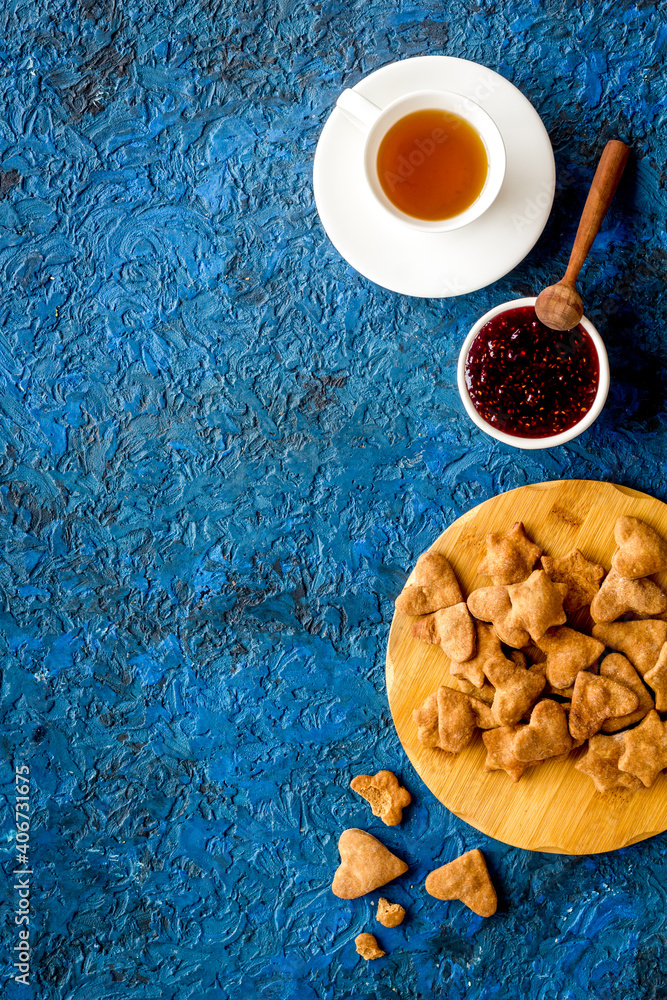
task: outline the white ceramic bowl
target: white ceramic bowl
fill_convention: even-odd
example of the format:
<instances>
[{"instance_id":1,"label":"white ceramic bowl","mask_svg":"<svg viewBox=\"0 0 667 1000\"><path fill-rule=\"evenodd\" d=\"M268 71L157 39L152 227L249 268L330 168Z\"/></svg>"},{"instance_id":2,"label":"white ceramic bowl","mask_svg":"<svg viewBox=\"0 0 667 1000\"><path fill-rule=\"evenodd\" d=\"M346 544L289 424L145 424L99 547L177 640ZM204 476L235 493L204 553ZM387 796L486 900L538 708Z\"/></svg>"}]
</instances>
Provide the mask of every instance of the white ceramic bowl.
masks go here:
<instances>
[{"instance_id":1,"label":"white ceramic bowl","mask_svg":"<svg viewBox=\"0 0 667 1000\"><path fill-rule=\"evenodd\" d=\"M462 346L458 362L457 379L459 392L467 414L476 425L487 434L504 443L523 449L543 449L561 445L575 438L590 426L596 419L604 406L608 392L610 378L608 358L604 342L596 329L590 321L583 316L580 324L589 335L597 351L599 370L598 390L593 405L580 421L567 430L547 437L535 438L519 437L497 429L485 420L474 407L469 395L465 378L465 369L468 353L473 342L484 325L500 314L511 309L535 305L536 297L527 297L504 303L490 310L477 321L468 334Z\"/></svg>"}]
</instances>

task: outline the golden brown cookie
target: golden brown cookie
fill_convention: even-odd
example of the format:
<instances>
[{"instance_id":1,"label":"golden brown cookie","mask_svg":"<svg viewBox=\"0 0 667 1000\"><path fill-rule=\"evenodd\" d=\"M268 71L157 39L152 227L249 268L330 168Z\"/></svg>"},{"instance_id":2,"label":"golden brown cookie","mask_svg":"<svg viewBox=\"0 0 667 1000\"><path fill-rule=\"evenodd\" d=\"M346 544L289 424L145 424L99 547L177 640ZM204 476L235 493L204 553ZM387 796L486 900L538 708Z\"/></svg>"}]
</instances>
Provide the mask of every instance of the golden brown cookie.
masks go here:
<instances>
[{"instance_id":1,"label":"golden brown cookie","mask_svg":"<svg viewBox=\"0 0 667 1000\"><path fill-rule=\"evenodd\" d=\"M405 916L405 908L399 904L392 904L384 897L379 898L376 918L384 927L395 927L401 924Z\"/></svg>"},{"instance_id":2,"label":"golden brown cookie","mask_svg":"<svg viewBox=\"0 0 667 1000\"><path fill-rule=\"evenodd\" d=\"M418 558L414 572L414 582L406 586L395 602L396 609L403 614L415 616L432 613L440 609L462 602L463 598L458 582L449 561L439 553L429 550Z\"/></svg>"},{"instance_id":3,"label":"golden brown cookie","mask_svg":"<svg viewBox=\"0 0 667 1000\"><path fill-rule=\"evenodd\" d=\"M524 727L510 726L505 726L484 732L482 737L487 753L484 769L488 772L496 770L504 770L509 776L513 782L517 782L528 768L537 766L543 762L541 760L527 761L519 760L514 753L514 741L517 734Z\"/></svg>"},{"instance_id":4,"label":"golden brown cookie","mask_svg":"<svg viewBox=\"0 0 667 1000\"><path fill-rule=\"evenodd\" d=\"M667 642L662 647L655 666L645 673L644 678L646 682L652 689L655 695L655 708L659 711L667 711Z\"/></svg>"},{"instance_id":5,"label":"golden brown cookie","mask_svg":"<svg viewBox=\"0 0 667 1000\"><path fill-rule=\"evenodd\" d=\"M650 787L658 775L667 765L667 735L664 724L656 711L652 709L637 727L622 734L624 742L624 751L618 762L619 769L638 778L645 787Z\"/></svg>"},{"instance_id":6,"label":"golden brown cookie","mask_svg":"<svg viewBox=\"0 0 667 1000\"><path fill-rule=\"evenodd\" d=\"M453 676L448 680L453 688L491 705L495 694L495 689L487 680L481 687L477 687L464 678Z\"/></svg>"},{"instance_id":7,"label":"golden brown cookie","mask_svg":"<svg viewBox=\"0 0 667 1000\"><path fill-rule=\"evenodd\" d=\"M618 763L625 749L623 734L618 734L611 736L596 735L590 738L586 752L575 764L575 768L591 777L597 790L602 793L609 791L622 789L635 790L641 787L639 779L619 770Z\"/></svg>"},{"instance_id":8,"label":"golden brown cookie","mask_svg":"<svg viewBox=\"0 0 667 1000\"><path fill-rule=\"evenodd\" d=\"M568 716L562 707L553 700L543 699L534 706L528 726L522 726L516 734L513 746L514 755L520 760L527 761L541 760L569 753L572 748L573 741L568 728Z\"/></svg>"},{"instance_id":9,"label":"golden brown cookie","mask_svg":"<svg viewBox=\"0 0 667 1000\"><path fill-rule=\"evenodd\" d=\"M592 601L590 609L591 616L596 623L614 622L619 617L629 612L645 616L661 615L667 608L667 595L658 585L648 578L627 579L612 568L605 579L598 593Z\"/></svg>"},{"instance_id":10,"label":"golden brown cookie","mask_svg":"<svg viewBox=\"0 0 667 1000\"><path fill-rule=\"evenodd\" d=\"M618 547L612 558L612 568L624 577L632 579L646 577L667 569L667 542L652 528L640 519L624 515L617 519L614 532L616 542Z\"/></svg>"},{"instance_id":11,"label":"golden brown cookie","mask_svg":"<svg viewBox=\"0 0 667 1000\"><path fill-rule=\"evenodd\" d=\"M566 584L567 589L563 603L564 610L569 614L573 614L582 607L589 606L598 591L605 572L604 567L587 560L579 550L575 548L565 556L553 558L543 555L541 559L541 566L553 582Z\"/></svg>"},{"instance_id":12,"label":"golden brown cookie","mask_svg":"<svg viewBox=\"0 0 667 1000\"><path fill-rule=\"evenodd\" d=\"M333 878L332 891L338 897L344 899L358 898L388 883L408 870L408 865L393 854L379 841L371 835L359 829L352 828L344 831L339 839L338 845L341 862Z\"/></svg>"},{"instance_id":13,"label":"golden brown cookie","mask_svg":"<svg viewBox=\"0 0 667 1000\"><path fill-rule=\"evenodd\" d=\"M459 900L479 916L488 917L494 914L497 908L497 894L489 876L487 867L482 852L476 849L467 852L453 861L431 872L426 879L425 886L428 893L438 899L445 900Z\"/></svg>"},{"instance_id":14,"label":"golden brown cookie","mask_svg":"<svg viewBox=\"0 0 667 1000\"><path fill-rule=\"evenodd\" d=\"M605 657L600 666L600 676L609 677L631 689L637 694L639 701L637 709L627 715L606 720L601 728L603 733L613 733L639 722L655 705L649 692L642 682L641 677L626 657L619 653L612 653Z\"/></svg>"},{"instance_id":15,"label":"golden brown cookie","mask_svg":"<svg viewBox=\"0 0 667 1000\"><path fill-rule=\"evenodd\" d=\"M475 626L477 639L475 656L464 662L450 661L450 671L454 676L464 678L476 687L481 688L485 682L484 666L488 660L495 656L501 655L501 643L494 626L478 621Z\"/></svg>"},{"instance_id":16,"label":"golden brown cookie","mask_svg":"<svg viewBox=\"0 0 667 1000\"><path fill-rule=\"evenodd\" d=\"M350 784L351 788L370 803L373 815L380 818L388 826L398 825L402 818L402 811L411 801L411 794L399 784L398 780L392 772L387 770L381 770L373 776L361 775L354 777Z\"/></svg>"},{"instance_id":17,"label":"golden brown cookie","mask_svg":"<svg viewBox=\"0 0 667 1000\"><path fill-rule=\"evenodd\" d=\"M558 626L548 630L542 637L537 640L536 644L546 655L546 678L555 689L567 688L573 684L579 671L590 668L604 651L604 643L566 626Z\"/></svg>"},{"instance_id":18,"label":"golden brown cookie","mask_svg":"<svg viewBox=\"0 0 667 1000\"><path fill-rule=\"evenodd\" d=\"M411 635L425 642L439 645L450 659L460 662L468 660L474 655L476 644L476 635L475 624L464 601L419 619L411 626Z\"/></svg>"},{"instance_id":19,"label":"golden brown cookie","mask_svg":"<svg viewBox=\"0 0 667 1000\"><path fill-rule=\"evenodd\" d=\"M376 939L371 933L361 933L355 939L356 950L361 957L368 961L380 958L386 955L386 952L380 948Z\"/></svg>"},{"instance_id":20,"label":"golden brown cookie","mask_svg":"<svg viewBox=\"0 0 667 1000\"><path fill-rule=\"evenodd\" d=\"M529 539L521 522L517 522L506 533L489 533L486 537L486 555L479 567L479 574L491 577L495 585L506 585L520 582L529 576L542 550Z\"/></svg>"},{"instance_id":21,"label":"golden brown cookie","mask_svg":"<svg viewBox=\"0 0 667 1000\"><path fill-rule=\"evenodd\" d=\"M528 632L515 622L515 617L506 586L495 586L477 589L469 595L467 603L468 609L475 618L494 625L500 641L511 647L518 648L526 645L531 641Z\"/></svg>"},{"instance_id":22,"label":"golden brown cookie","mask_svg":"<svg viewBox=\"0 0 667 1000\"><path fill-rule=\"evenodd\" d=\"M569 727L571 735L576 739L587 739L596 734L607 719L619 717L636 711L639 701L637 694L629 688L608 677L597 676L587 671L580 671L576 678L569 717Z\"/></svg>"},{"instance_id":23,"label":"golden brown cookie","mask_svg":"<svg viewBox=\"0 0 667 1000\"><path fill-rule=\"evenodd\" d=\"M488 661L485 668L487 677L496 690L492 706L493 715L502 726L511 726L517 724L538 698L546 683L543 675L518 666L502 656Z\"/></svg>"},{"instance_id":24,"label":"golden brown cookie","mask_svg":"<svg viewBox=\"0 0 667 1000\"><path fill-rule=\"evenodd\" d=\"M667 622L653 619L640 621L619 622L595 625L592 630L594 636L611 648L624 654L636 668L642 676L655 665L663 645L667 640Z\"/></svg>"},{"instance_id":25,"label":"golden brown cookie","mask_svg":"<svg viewBox=\"0 0 667 1000\"><path fill-rule=\"evenodd\" d=\"M499 724L488 704L463 693L441 685L437 691L428 696L422 706L413 711L413 720L418 727L417 738L423 745L432 748L438 748L450 753L457 753L469 743L473 736L476 728L490 728Z\"/></svg>"},{"instance_id":26,"label":"golden brown cookie","mask_svg":"<svg viewBox=\"0 0 667 1000\"><path fill-rule=\"evenodd\" d=\"M539 640L549 628L565 623L566 615L563 609L563 602L567 589L565 584L553 583L543 570L535 570L524 582L509 586L508 591L515 615L515 622L521 625L527 630L534 641Z\"/></svg>"}]
</instances>

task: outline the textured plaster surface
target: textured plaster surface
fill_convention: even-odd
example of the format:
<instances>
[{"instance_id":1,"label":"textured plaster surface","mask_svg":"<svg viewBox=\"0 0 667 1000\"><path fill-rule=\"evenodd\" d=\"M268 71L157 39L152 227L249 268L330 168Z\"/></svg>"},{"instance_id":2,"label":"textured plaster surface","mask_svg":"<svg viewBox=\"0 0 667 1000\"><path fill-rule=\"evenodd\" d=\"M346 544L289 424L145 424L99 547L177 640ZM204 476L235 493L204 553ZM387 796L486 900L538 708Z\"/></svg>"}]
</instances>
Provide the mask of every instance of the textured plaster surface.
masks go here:
<instances>
[{"instance_id":1,"label":"textured plaster surface","mask_svg":"<svg viewBox=\"0 0 667 1000\"><path fill-rule=\"evenodd\" d=\"M667 995L665 836L610 855L576 858L527 853L489 840L450 815L420 782L401 750L387 706L382 665L394 600L416 556L460 513L500 491L542 480L577 477L617 481L667 499L665 472L666 48L665 8L654 2L488 2L145 0L6 0L0 7L0 573L3 907L1 973L10 976L13 944L13 765L28 762L32 781L32 985L3 984L9 1000L178 1000L366 998L660 998ZM527 260L496 285L457 300L418 300L391 294L359 277L332 248L319 223L311 189L312 160L319 132L341 88L395 59L441 53L478 60L509 78L533 101L553 138L558 174L555 205L545 232ZM570 445L549 452L517 453L484 437L465 417L455 387L455 363L463 335L487 307L546 286L562 272L601 143L615 135L632 143L634 157L581 282L589 315L606 337L613 375L608 405L593 428ZM412 867L385 895L409 910L403 926L385 931L371 920L378 894L353 902L336 901L329 889L340 831L355 824L381 836ZM491 921L425 895L427 870L477 845L485 851L500 895L500 911ZM347 787L352 774L393 768L415 797L400 828L385 829ZM388 957L367 965L354 953L354 935L375 928Z\"/></svg>"}]
</instances>

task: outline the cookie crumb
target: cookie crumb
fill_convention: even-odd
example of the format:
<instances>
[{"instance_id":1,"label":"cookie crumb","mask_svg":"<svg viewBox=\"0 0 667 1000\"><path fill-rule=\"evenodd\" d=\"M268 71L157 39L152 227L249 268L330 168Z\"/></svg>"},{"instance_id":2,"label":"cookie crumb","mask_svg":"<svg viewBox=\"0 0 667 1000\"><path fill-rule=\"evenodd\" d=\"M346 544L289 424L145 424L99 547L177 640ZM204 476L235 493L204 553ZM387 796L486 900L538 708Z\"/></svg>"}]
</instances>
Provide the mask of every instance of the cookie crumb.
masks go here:
<instances>
[{"instance_id":1,"label":"cookie crumb","mask_svg":"<svg viewBox=\"0 0 667 1000\"><path fill-rule=\"evenodd\" d=\"M382 897L379 900L376 918L383 926L391 928L401 924L405 916L405 909L399 904L392 904L386 898Z\"/></svg>"},{"instance_id":2,"label":"cookie crumb","mask_svg":"<svg viewBox=\"0 0 667 1000\"><path fill-rule=\"evenodd\" d=\"M367 961L376 959L385 956L386 952L379 947L376 938L371 933L362 933L355 938L355 944L357 953Z\"/></svg>"}]
</instances>

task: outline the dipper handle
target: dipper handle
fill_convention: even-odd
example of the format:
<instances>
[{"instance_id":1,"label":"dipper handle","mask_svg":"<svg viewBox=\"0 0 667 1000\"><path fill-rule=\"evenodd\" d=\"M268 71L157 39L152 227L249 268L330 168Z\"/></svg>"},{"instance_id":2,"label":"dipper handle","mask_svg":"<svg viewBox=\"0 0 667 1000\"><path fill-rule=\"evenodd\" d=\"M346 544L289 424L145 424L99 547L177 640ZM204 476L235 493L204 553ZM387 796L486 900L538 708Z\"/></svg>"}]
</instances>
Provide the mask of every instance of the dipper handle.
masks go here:
<instances>
[{"instance_id":1,"label":"dipper handle","mask_svg":"<svg viewBox=\"0 0 667 1000\"><path fill-rule=\"evenodd\" d=\"M582 266L596 236L613 198L627 161L630 151L629 147L620 140L610 140L603 151L596 170L582 214L566 272L562 280L564 284L574 285Z\"/></svg>"}]
</instances>

